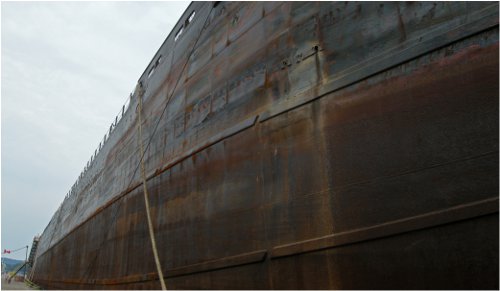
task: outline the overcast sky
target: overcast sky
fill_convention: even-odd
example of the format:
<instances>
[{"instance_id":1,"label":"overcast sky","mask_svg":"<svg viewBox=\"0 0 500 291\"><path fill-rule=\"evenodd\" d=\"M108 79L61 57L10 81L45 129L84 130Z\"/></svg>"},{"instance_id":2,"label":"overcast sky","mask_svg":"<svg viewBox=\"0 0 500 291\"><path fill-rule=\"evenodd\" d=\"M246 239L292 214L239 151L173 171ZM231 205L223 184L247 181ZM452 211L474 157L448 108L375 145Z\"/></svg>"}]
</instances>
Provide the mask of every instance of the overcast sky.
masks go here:
<instances>
[{"instance_id":1,"label":"overcast sky","mask_svg":"<svg viewBox=\"0 0 500 291\"><path fill-rule=\"evenodd\" d=\"M95 149L151 59L190 2L2 2L1 11L1 249L16 249L31 244L33 237L42 232ZM6 257L24 259L25 253L21 251Z\"/></svg>"}]
</instances>

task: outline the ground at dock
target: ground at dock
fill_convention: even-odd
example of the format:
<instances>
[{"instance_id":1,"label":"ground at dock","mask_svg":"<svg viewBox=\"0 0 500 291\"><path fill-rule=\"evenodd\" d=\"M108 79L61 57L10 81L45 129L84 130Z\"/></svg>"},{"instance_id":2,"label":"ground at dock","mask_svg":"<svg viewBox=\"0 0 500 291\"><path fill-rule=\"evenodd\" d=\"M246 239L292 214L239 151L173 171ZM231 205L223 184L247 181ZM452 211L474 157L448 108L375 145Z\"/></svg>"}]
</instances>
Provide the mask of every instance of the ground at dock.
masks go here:
<instances>
[{"instance_id":1,"label":"ground at dock","mask_svg":"<svg viewBox=\"0 0 500 291\"><path fill-rule=\"evenodd\" d=\"M1 290L32 290L34 289L30 289L24 282L19 282L12 280L10 284L6 281L8 280L2 279L1 284Z\"/></svg>"}]
</instances>

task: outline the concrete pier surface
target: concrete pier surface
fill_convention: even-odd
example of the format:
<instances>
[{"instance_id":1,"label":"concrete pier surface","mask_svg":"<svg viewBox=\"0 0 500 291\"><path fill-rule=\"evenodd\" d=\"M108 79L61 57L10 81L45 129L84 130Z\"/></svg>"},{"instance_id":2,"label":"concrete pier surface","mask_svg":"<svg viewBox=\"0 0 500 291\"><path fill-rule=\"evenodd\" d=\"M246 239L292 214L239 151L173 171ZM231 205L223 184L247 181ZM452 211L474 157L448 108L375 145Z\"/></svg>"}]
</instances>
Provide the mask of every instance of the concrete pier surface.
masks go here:
<instances>
[{"instance_id":1,"label":"concrete pier surface","mask_svg":"<svg viewBox=\"0 0 500 291\"><path fill-rule=\"evenodd\" d=\"M13 280L9 283L8 284L7 280L2 278L1 285L1 290L32 290L34 289L30 289L24 282L18 282Z\"/></svg>"}]
</instances>

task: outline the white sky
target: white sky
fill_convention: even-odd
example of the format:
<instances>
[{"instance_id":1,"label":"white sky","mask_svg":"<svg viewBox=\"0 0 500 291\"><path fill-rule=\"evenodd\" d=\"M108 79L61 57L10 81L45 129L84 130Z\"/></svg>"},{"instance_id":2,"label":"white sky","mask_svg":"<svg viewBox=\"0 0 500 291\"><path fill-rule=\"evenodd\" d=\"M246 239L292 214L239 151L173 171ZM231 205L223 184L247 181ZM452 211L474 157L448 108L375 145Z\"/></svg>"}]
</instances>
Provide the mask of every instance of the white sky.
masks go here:
<instances>
[{"instance_id":1,"label":"white sky","mask_svg":"<svg viewBox=\"0 0 500 291\"><path fill-rule=\"evenodd\" d=\"M33 236L41 233L97 146L149 62L190 2L1 2L1 249L16 249L31 244ZM20 252L5 257L24 259L25 251Z\"/></svg>"}]
</instances>

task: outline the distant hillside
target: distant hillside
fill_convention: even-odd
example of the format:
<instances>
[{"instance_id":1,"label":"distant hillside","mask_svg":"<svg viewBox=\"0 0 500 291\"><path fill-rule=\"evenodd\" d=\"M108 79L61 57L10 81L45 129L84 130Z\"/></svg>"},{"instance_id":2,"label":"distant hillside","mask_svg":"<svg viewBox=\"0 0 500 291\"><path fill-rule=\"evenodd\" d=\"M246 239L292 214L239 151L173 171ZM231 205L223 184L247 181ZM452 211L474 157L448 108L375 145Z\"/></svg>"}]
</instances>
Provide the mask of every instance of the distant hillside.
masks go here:
<instances>
[{"instance_id":1,"label":"distant hillside","mask_svg":"<svg viewBox=\"0 0 500 291\"><path fill-rule=\"evenodd\" d=\"M5 272L9 272L15 270L15 268L24 262L23 260L19 260L8 258L6 258L2 257L1 259L2 263L5 267L6 268L1 271ZM22 270L18 273L22 275L24 270Z\"/></svg>"}]
</instances>

